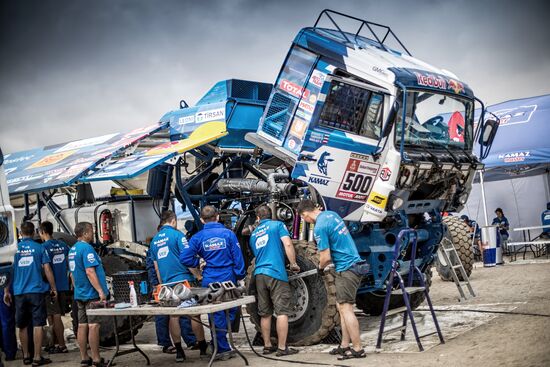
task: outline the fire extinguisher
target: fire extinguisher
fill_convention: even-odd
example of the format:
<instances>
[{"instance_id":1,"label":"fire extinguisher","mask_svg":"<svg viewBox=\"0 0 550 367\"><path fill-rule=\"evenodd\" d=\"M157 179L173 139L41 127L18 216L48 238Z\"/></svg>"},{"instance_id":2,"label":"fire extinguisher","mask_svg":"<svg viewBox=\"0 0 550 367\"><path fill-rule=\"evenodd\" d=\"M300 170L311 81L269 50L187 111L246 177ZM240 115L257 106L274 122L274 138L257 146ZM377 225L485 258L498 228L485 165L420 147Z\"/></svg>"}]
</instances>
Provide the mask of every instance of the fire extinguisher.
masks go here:
<instances>
[{"instance_id":1,"label":"fire extinguisher","mask_svg":"<svg viewBox=\"0 0 550 367\"><path fill-rule=\"evenodd\" d=\"M100 234L101 240L104 243L108 243L112 242L113 238L112 233L112 226L113 218L111 213L110 210L106 209L107 210L103 210L100 214L100 226L101 230Z\"/></svg>"}]
</instances>

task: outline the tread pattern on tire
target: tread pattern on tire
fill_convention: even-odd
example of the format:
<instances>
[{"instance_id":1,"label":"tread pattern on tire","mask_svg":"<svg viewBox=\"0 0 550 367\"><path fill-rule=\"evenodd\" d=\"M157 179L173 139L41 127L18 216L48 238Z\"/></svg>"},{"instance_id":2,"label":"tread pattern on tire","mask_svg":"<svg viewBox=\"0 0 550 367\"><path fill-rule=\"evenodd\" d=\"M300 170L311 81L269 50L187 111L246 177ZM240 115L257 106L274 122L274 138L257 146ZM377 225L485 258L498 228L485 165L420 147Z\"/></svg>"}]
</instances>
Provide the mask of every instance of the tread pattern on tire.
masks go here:
<instances>
[{"instance_id":1,"label":"tread pattern on tire","mask_svg":"<svg viewBox=\"0 0 550 367\"><path fill-rule=\"evenodd\" d=\"M327 303L321 314L322 321L320 326L317 330L307 337L289 344L299 346L304 346L318 343L329 334L332 329L339 324L340 320L336 305L336 288L334 282L334 275L328 274L323 277L327 295ZM317 267L319 263L319 256L315 244L311 242L303 241L293 241L295 248L297 257L301 257L313 262ZM259 332L260 330L259 318L256 313L256 308L249 305L247 310L251 317L250 318ZM254 260L248 269L247 284L254 269ZM293 333L292 327L292 323L289 323L289 339Z\"/></svg>"},{"instance_id":2,"label":"tread pattern on tire","mask_svg":"<svg viewBox=\"0 0 550 367\"><path fill-rule=\"evenodd\" d=\"M471 247L471 241L469 229L465 223L457 217L452 216L443 217L443 223L447 225L448 229L448 233L458 254L464 268L468 277L470 277L473 269L474 259L474 254ZM452 281L452 277L449 265L445 266L438 261L437 262L437 270L441 279L445 281ZM463 280L461 274L458 273L459 280Z\"/></svg>"}]
</instances>

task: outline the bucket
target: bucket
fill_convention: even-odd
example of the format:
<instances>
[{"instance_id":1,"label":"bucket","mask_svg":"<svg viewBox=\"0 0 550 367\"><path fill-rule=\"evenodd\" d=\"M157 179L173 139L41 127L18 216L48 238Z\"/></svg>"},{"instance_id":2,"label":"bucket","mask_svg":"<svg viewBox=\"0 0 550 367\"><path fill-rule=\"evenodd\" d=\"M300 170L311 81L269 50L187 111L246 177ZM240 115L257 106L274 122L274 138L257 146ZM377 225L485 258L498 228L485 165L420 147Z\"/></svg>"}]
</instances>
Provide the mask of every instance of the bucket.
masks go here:
<instances>
[{"instance_id":1,"label":"bucket","mask_svg":"<svg viewBox=\"0 0 550 367\"><path fill-rule=\"evenodd\" d=\"M497 238L497 234L498 226L485 226L481 228L481 238L483 259L484 267L492 267L496 266L496 258Z\"/></svg>"}]
</instances>

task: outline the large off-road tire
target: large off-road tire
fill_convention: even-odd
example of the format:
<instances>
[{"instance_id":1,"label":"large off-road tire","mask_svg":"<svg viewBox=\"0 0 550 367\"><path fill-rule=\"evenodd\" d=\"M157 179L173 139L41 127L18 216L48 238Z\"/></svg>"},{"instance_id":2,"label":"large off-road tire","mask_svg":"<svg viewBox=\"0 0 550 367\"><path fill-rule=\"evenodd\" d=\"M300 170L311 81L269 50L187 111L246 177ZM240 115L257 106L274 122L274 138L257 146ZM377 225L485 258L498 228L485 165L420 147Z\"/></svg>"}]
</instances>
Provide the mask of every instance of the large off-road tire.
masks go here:
<instances>
[{"instance_id":1,"label":"large off-road tire","mask_svg":"<svg viewBox=\"0 0 550 367\"><path fill-rule=\"evenodd\" d=\"M123 271L134 270L132 264L126 259L113 254L103 255L102 260L103 266L105 271L109 288L112 292L111 281L111 275L119 271ZM102 317L100 323L100 345L104 347L115 346L115 329L113 319L109 317ZM129 317L117 317L117 326L119 343L125 343L131 339L130 330ZM147 318L143 316L134 317L133 323L134 335L137 334L139 329L143 326L143 321ZM77 335L78 325L76 307L76 302L72 304L75 310L71 313L74 333Z\"/></svg>"},{"instance_id":2,"label":"large off-road tire","mask_svg":"<svg viewBox=\"0 0 550 367\"><path fill-rule=\"evenodd\" d=\"M452 241L468 277L470 276L473 269L474 259L474 254L472 250L470 234L469 228L460 218L452 216L443 217L443 222L447 225L448 229L447 234L448 238ZM452 281L451 269L449 264L447 264L441 254L442 249L439 249L436 264L437 271L441 279L445 281ZM456 272L460 280L464 280L459 272Z\"/></svg>"},{"instance_id":3,"label":"large off-road tire","mask_svg":"<svg viewBox=\"0 0 550 367\"><path fill-rule=\"evenodd\" d=\"M386 291L378 291L369 293L359 294L356 297L356 306L366 314L377 316L382 314ZM410 294L410 301L412 309L415 309L423 303L425 299L425 294L422 292ZM405 306L402 295L392 295L390 299L389 309L399 308ZM425 282L428 292L432 282L432 271L430 265L425 272ZM417 280L413 283L417 284Z\"/></svg>"},{"instance_id":4,"label":"large off-road tire","mask_svg":"<svg viewBox=\"0 0 550 367\"><path fill-rule=\"evenodd\" d=\"M318 343L329 334L334 327L339 324L339 315L336 308L336 291L333 275L328 274L324 276L317 274L295 280L290 283L293 293L293 298L295 306L295 313L289 317L288 344L302 346ZM303 272L304 271L318 268L319 257L314 243L310 243L303 241L294 241L296 252L297 262ZM258 331L260 331L260 318L257 312L257 304L247 304L247 310ZM254 263L248 268L247 286L250 286L250 278L254 269ZM275 318L273 316L272 327L272 335L276 337Z\"/></svg>"}]
</instances>

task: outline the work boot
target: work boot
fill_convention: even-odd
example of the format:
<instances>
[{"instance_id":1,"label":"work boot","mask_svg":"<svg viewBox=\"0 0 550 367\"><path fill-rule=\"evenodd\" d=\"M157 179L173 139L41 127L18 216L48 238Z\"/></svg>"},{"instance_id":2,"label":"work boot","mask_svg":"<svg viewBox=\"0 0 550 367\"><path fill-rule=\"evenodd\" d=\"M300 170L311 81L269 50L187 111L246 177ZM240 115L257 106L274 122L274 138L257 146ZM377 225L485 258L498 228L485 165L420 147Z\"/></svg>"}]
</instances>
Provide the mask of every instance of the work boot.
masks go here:
<instances>
[{"instance_id":1,"label":"work boot","mask_svg":"<svg viewBox=\"0 0 550 367\"><path fill-rule=\"evenodd\" d=\"M207 353L208 347L208 343L204 340L202 340L197 342L200 352L200 357L203 357L208 355Z\"/></svg>"}]
</instances>

